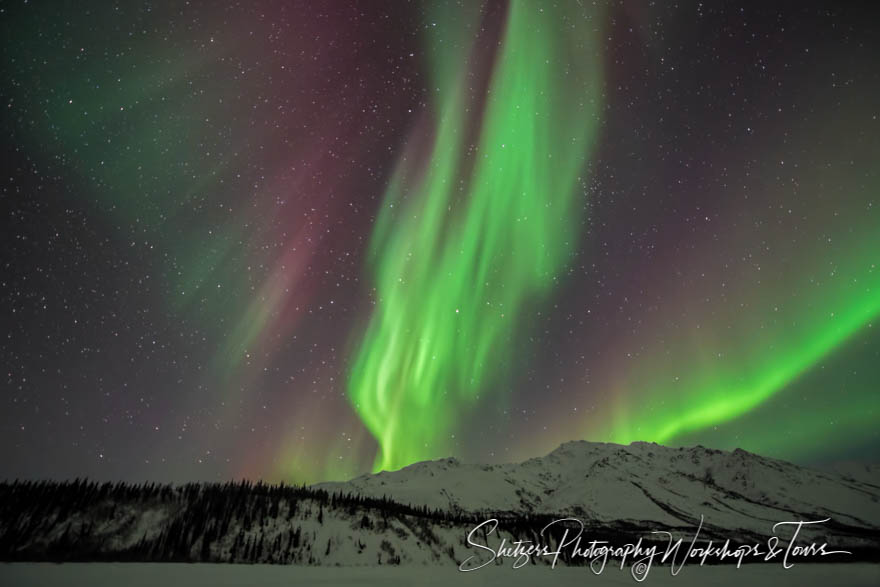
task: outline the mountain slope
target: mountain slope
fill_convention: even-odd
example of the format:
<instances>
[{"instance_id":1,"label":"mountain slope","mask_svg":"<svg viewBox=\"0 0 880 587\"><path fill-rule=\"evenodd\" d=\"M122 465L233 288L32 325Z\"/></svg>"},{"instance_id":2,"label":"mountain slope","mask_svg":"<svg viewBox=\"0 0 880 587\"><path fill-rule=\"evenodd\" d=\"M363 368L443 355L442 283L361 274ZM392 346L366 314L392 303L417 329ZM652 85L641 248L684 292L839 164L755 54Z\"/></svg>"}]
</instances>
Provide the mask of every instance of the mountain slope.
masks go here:
<instances>
[{"instance_id":1,"label":"mountain slope","mask_svg":"<svg viewBox=\"0 0 880 587\"><path fill-rule=\"evenodd\" d=\"M767 535L774 523L782 521L804 521L831 518L825 529L833 528L835 534L859 536L880 530L880 488L864 475L857 477L821 472L739 450L728 452L702 448L671 448L641 441L627 446L601 443L569 442L542 458L531 459L522 463L490 466L462 464L453 459L417 463L397 471L360 476L348 482L319 484L322 489L371 496L388 496L396 501L459 512L503 512L571 515L598 523L627 522L665 526L698 525L701 514L709 526Z\"/></svg>"}]
</instances>

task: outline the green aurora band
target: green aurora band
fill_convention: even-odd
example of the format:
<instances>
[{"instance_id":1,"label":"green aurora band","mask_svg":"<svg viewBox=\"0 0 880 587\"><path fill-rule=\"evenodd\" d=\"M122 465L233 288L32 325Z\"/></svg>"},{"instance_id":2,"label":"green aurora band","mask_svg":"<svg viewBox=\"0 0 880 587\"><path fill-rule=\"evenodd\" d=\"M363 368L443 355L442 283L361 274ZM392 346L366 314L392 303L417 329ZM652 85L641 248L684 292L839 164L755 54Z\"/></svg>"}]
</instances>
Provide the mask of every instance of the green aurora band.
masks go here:
<instances>
[{"instance_id":1,"label":"green aurora band","mask_svg":"<svg viewBox=\"0 0 880 587\"><path fill-rule=\"evenodd\" d=\"M684 332L662 338L662 344L648 347L633 364L617 365L618 378L608 393L613 407L580 424L580 433L595 440L625 443L640 440L669 444L706 443L717 448L741 447L786 458L803 458L832 450L827 446L831 438L866 438L874 428L880 405L875 384L826 377L822 372L826 363L837 361L837 355L860 356L876 344L875 323L880 314L880 234L869 188L856 179L873 173L869 154L855 162L846 161L839 168L855 170L828 182L828 170L808 174L804 183L811 186L801 198L820 199L823 189L832 192L827 204L815 206L804 232L815 235L811 242L794 244L781 238L769 245L775 253L760 270L761 277L728 275L730 286L725 304L701 304L695 294L676 293L690 304L666 309L664 316L689 316ZM833 372L840 374L876 369L876 357L851 361ZM730 250L750 250L746 243L736 238L724 245Z\"/></svg>"},{"instance_id":2,"label":"green aurora band","mask_svg":"<svg viewBox=\"0 0 880 587\"><path fill-rule=\"evenodd\" d=\"M441 90L436 107L436 132L425 169L414 169L411 162L402 161L391 181L371 242L371 258L375 260L376 306L352 365L348 388L350 401L379 445L375 469L395 469L421 459L447 455L456 427L489 381L495 381L504 373L496 373L526 304L547 296L576 246L583 205L579 185L597 133L602 77L598 46L601 29L599 16L571 2L555 8L515 0L509 7L502 40L487 91L473 157L468 157L469 116L466 98L470 80L463 74L446 84L457 64L435 63Z\"/></svg>"},{"instance_id":3,"label":"green aurora band","mask_svg":"<svg viewBox=\"0 0 880 587\"><path fill-rule=\"evenodd\" d=\"M660 352L627 375L629 389L636 393L623 393L632 409L619 409L602 440L624 444L638 440L672 444L693 433L739 418L786 389L812 368L866 329L873 328L873 322L880 314L880 270L869 260L871 252L865 249L860 263L847 263L842 277L814 287L818 294L794 302L795 309L784 312L779 320L761 316L763 323L757 325L755 319L730 328L727 333L707 336L694 335L691 341L677 348L687 350L674 354L690 357L688 372L680 376L673 373L678 362L662 364L669 354ZM875 419L877 403L875 393L859 402L848 401L834 410L835 414L855 408L852 417L868 415ZM731 347L724 344L724 339L743 340L748 328L754 343ZM757 445L764 451L781 441L749 432L749 436L766 438ZM826 412L817 414L817 421L835 417Z\"/></svg>"}]
</instances>

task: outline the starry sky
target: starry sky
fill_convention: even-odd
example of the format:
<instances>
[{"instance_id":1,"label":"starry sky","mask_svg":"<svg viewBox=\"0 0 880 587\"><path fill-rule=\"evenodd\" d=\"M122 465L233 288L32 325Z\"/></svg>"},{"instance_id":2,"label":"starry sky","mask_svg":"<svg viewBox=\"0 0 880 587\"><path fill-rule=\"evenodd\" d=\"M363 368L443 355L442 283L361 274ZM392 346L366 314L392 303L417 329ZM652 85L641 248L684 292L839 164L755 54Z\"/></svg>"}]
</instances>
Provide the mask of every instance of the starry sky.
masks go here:
<instances>
[{"instance_id":1,"label":"starry sky","mask_svg":"<svg viewBox=\"0 0 880 587\"><path fill-rule=\"evenodd\" d=\"M507 462L541 455L572 439L738 448L806 464L877 459L880 439L880 32L866 3L552 2L522 0L475 2L39 2L18 0L0 6L2 38L2 273L0 277L0 478L73 478L178 481L243 478L313 483L452 455L471 462Z\"/></svg>"}]
</instances>

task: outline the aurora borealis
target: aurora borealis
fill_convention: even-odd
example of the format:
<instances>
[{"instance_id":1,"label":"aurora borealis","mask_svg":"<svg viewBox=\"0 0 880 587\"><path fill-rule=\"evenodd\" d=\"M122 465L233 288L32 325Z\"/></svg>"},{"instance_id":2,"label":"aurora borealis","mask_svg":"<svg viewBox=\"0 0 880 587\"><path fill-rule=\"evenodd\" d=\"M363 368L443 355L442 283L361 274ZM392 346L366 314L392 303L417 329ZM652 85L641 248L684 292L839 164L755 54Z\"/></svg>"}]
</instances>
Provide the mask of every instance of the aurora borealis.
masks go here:
<instances>
[{"instance_id":1,"label":"aurora borealis","mask_svg":"<svg viewBox=\"0 0 880 587\"><path fill-rule=\"evenodd\" d=\"M596 54L592 14L555 9L541 12L537 21L526 3L514 2L510 7L482 113L476 122L473 162L461 154L467 150L468 125L463 84L468 70L462 70L438 99L436 129L426 169L410 172L417 180L395 177L377 221L372 254L377 260L378 305L352 368L350 390L356 408L380 446L379 468L396 469L431 455L441 458L451 447L445 442L460 411L476 400L492 381L490 356L503 357L527 298L550 290L577 238L576 182L594 139L599 100L600 64ZM560 37L553 24L569 18L585 23L583 34Z\"/></svg>"},{"instance_id":2,"label":"aurora borealis","mask_svg":"<svg viewBox=\"0 0 880 587\"><path fill-rule=\"evenodd\" d=\"M6 369L1 424L4 476L191 480L245 477L298 482L340 478L446 456L490 464L538 456L571 439L737 447L802 463L869 459L880 449L880 213L879 38L868 15L828 3L710 7L700 3L510 2L172 4L104 4L84 10L63 4L17 4L0 11L4 42L3 333L0 356Z\"/></svg>"}]
</instances>

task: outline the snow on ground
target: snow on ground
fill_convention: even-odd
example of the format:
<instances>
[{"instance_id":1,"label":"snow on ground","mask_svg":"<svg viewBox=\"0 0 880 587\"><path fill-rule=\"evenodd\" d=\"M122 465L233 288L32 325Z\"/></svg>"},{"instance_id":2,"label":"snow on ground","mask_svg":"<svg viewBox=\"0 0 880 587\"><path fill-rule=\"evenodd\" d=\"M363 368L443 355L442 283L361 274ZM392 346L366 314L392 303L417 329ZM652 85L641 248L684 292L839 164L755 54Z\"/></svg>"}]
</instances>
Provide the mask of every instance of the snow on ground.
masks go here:
<instances>
[{"instance_id":1,"label":"snow on ground","mask_svg":"<svg viewBox=\"0 0 880 587\"><path fill-rule=\"evenodd\" d=\"M453 568L423 567L390 567L342 568L260 565L147 563L0 563L0 584L5 587L46 586L81 586L170 587L179 585L190 587L263 586L267 587L324 586L420 586L435 587L451 585L462 587L485 585L562 587L578 585L638 585L627 573L609 569L597 577L584 568L527 568L516 570L495 567L462 574ZM739 570L732 566L716 567L684 567L678 576L671 576L668 567L653 569L644 584L655 586L676 586L701 585L762 587L845 585L851 587L875 587L880 584L880 564L802 564L790 569L765 564L747 565Z\"/></svg>"}]
</instances>

